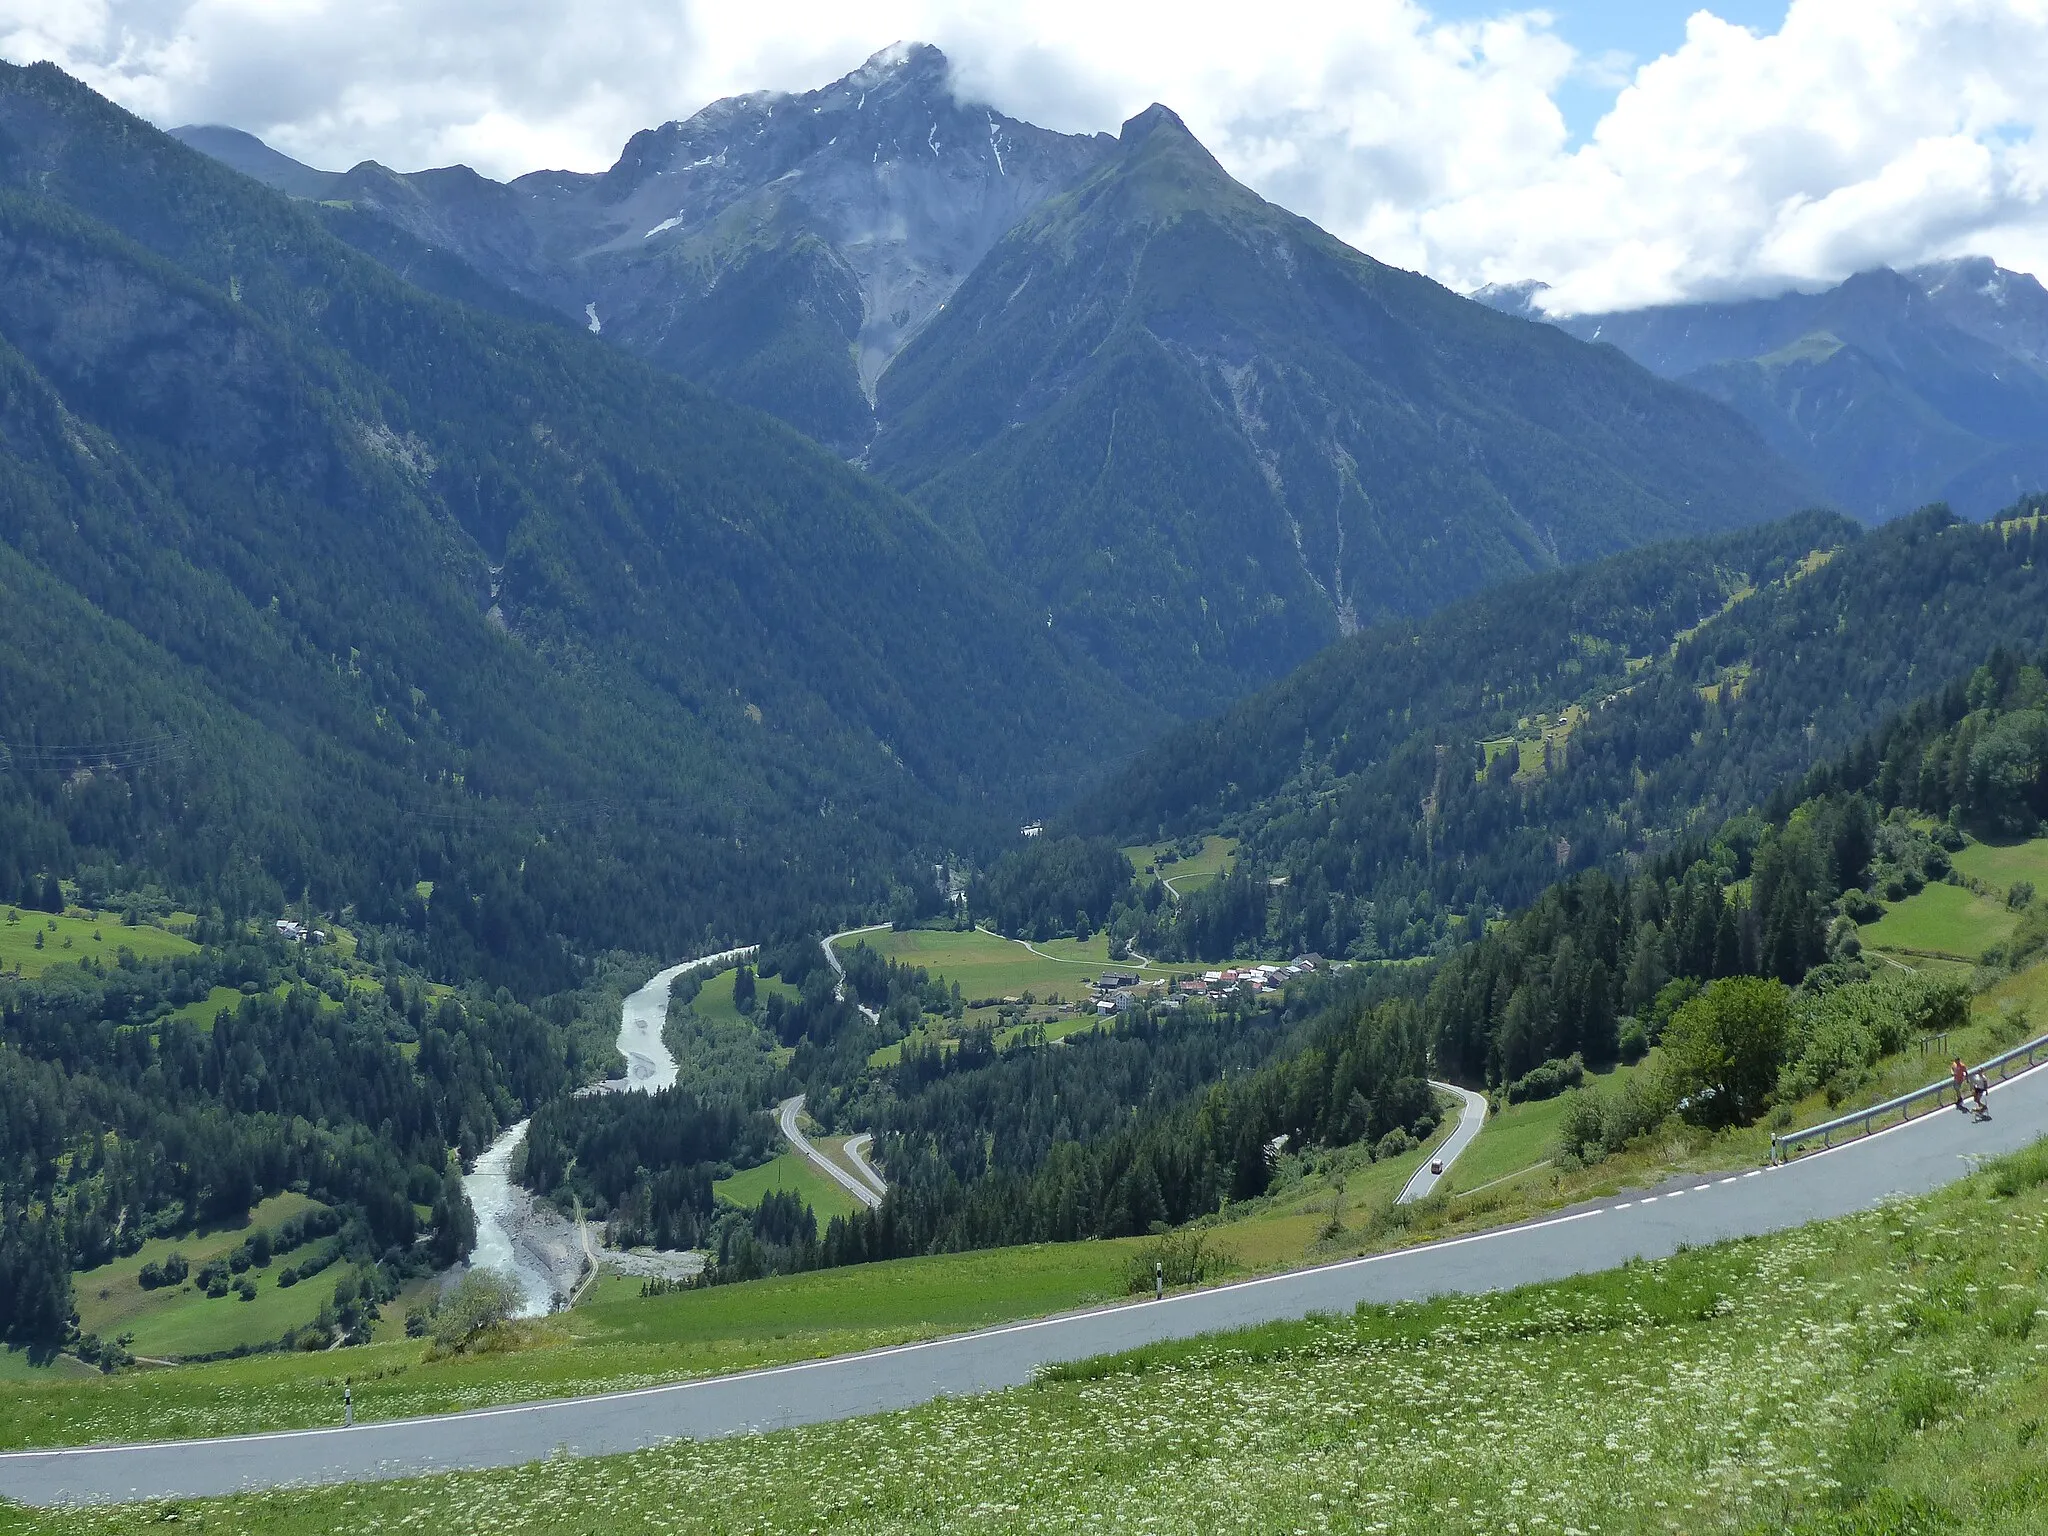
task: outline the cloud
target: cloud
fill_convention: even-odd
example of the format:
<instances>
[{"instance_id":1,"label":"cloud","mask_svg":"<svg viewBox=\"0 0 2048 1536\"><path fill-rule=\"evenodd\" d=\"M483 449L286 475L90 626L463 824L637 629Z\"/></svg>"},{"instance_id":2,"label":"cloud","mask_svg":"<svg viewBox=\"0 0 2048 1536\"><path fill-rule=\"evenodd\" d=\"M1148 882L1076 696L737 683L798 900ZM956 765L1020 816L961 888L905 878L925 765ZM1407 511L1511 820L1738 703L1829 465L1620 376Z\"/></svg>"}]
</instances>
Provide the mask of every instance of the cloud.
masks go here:
<instances>
[{"instance_id":1,"label":"cloud","mask_svg":"<svg viewBox=\"0 0 2048 1536\"><path fill-rule=\"evenodd\" d=\"M1794 0L1778 33L1759 35L1698 11L1674 52L1642 64L1573 50L1544 11L1506 5L1490 20L1443 22L1415 0L1270 0L1256 7L1202 0L1043 0L1029 9L963 0L886 0L857 7L806 0L748 7L693 0L226 0L0 0L0 55L52 59L155 122L229 121L316 165L339 168L370 157L404 169L461 161L499 177L545 166L592 170L609 164L631 132L740 90L805 90L845 72L893 38L930 39L954 58L956 89L1020 117L1070 131L1110 129L1155 99L1171 103L1237 176L1369 252L1460 286L1541 276L1559 308L1587 309L1825 285L1859 268L1981 249L2025 270L2048 270L2048 0ZM1560 90L1603 81L1615 104L1583 143L1572 144L1556 103Z\"/></svg>"}]
</instances>

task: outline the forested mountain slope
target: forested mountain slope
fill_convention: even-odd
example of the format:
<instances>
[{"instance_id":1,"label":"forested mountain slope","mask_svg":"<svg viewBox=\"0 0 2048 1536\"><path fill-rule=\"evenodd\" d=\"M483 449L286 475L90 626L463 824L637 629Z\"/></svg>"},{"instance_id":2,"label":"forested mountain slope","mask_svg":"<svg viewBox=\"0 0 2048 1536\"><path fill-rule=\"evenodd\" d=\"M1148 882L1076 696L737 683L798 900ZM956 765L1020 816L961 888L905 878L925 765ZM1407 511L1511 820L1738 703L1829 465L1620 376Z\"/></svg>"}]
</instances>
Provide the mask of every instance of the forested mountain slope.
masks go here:
<instances>
[{"instance_id":1,"label":"forested mountain slope","mask_svg":"<svg viewBox=\"0 0 2048 1536\"><path fill-rule=\"evenodd\" d=\"M1726 303L1659 306L1622 313L1570 315L1550 322L1581 339L1612 344L1654 372L1697 388L1740 411L1781 454L1812 472L1841 507L1875 521L1940 499L1970 516L1983 516L2048 485L2048 295L2034 278L1974 257L1898 273L1885 268L1857 274L1829 290ZM1545 319L1535 304L1541 284L1519 284L1476 295L1512 313Z\"/></svg>"},{"instance_id":2,"label":"forested mountain slope","mask_svg":"<svg viewBox=\"0 0 2048 1536\"><path fill-rule=\"evenodd\" d=\"M345 206L357 219L339 233L397 267L374 233L388 227L662 366L776 414L844 455L858 455L874 433L874 381L1004 231L1024 212L1085 174L1109 148L1106 135L1060 135L955 97L945 55L925 44L885 48L844 79L800 95L764 91L714 102L692 116L635 134L612 169L598 176L543 170L500 184L460 166L401 175L369 161L343 174L315 171L234 130L202 125L175 130L190 144L293 196Z\"/></svg>"},{"instance_id":3,"label":"forested mountain slope","mask_svg":"<svg viewBox=\"0 0 2048 1536\"><path fill-rule=\"evenodd\" d=\"M1376 262L1236 184L1168 109L1155 106L1125 125L1116 153L1078 188L1046 202L1005 237L881 380L874 467L1035 587L1056 629L1071 633L1135 687L1185 712L1280 674L1338 635L1396 614L1417 614L1498 580L1654 540L1756 522L1818 500L1818 491L1725 409L1657 381L1621 357L1500 316L1421 277Z\"/></svg>"},{"instance_id":4,"label":"forested mountain slope","mask_svg":"<svg viewBox=\"0 0 2048 1536\"><path fill-rule=\"evenodd\" d=\"M1150 715L1013 602L997 577L910 507L773 422L709 397L571 331L510 321L429 297L336 241L308 213L126 115L47 65L0 74L0 370L4 370L8 649L0 740L13 744L0 877L130 864L239 911L298 895L394 921L432 880L431 923L451 925L449 965L501 963L517 984L561 985L552 946L674 950L709 934L750 933L779 914L876 898L912 849L962 837L1065 784L1110 721L1142 732Z\"/></svg>"},{"instance_id":5,"label":"forested mountain slope","mask_svg":"<svg viewBox=\"0 0 2048 1536\"><path fill-rule=\"evenodd\" d=\"M1504 586L1412 626L1383 626L1337 645L1282 684L1158 743L1071 815L1071 827L1134 841L1209 827L1240 836L1238 873L1202 891L1179 916L1241 943L1364 955L1421 953L1450 944L1491 911L1521 907L1562 872L1649 853L1744 810L2003 644L2032 651L2048 638L2048 578L2037 563L2040 506L2028 502L1991 526L1962 523L1937 508L1863 534L1845 520L1814 515L1720 539L1656 547Z\"/></svg>"}]
</instances>

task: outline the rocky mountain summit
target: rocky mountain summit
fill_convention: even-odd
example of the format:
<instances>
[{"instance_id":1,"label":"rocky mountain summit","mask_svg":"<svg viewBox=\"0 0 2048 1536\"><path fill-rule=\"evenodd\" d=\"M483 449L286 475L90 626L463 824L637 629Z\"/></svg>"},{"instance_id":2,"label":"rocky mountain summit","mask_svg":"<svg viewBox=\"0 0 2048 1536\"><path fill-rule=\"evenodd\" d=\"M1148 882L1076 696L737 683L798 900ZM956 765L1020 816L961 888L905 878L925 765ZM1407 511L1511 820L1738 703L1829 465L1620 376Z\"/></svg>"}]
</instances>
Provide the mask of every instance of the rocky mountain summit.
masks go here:
<instances>
[{"instance_id":1,"label":"rocky mountain summit","mask_svg":"<svg viewBox=\"0 0 2048 1536\"><path fill-rule=\"evenodd\" d=\"M500 184L461 166L400 175L370 161L341 174L312 170L233 130L196 126L175 130L186 142L289 194L369 213L431 250L454 254L492 282L561 313L654 362L777 415L845 455L858 454L874 432L872 402L878 377L1002 234L1047 197L1080 179L1106 155L1112 139L1054 133L954 97L946 58L936 47L899 44L879 52L847 77L805 95L759 92L717 101L690 117L635 134L612 169L596 175L543 170Z\"/></svg>"}]
</instances>

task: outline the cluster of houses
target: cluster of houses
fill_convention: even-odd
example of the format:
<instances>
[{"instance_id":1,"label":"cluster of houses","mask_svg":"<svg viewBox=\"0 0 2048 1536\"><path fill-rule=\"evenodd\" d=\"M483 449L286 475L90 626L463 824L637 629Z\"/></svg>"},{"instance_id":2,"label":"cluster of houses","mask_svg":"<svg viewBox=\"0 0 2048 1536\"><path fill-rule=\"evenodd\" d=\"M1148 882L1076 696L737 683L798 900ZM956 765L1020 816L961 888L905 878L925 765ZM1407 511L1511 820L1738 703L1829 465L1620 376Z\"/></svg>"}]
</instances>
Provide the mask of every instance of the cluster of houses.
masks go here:
<instances>
[{"instance_id":1,"label":"cluster of houses","mask_svg":"<svg viewBox=\"0 0 2048 1536\"><path fill-rule=\"evenodd\" d=\"M290 942L318 945L325 944L329 939L325 931L311 928L297 921L289 919L279 919L273 924L279 936Z\"/></svg>"},{"instance_id":2,"label":"cluster of houses","mask_svg":"<svg viewBox=\"0 0 2048 1536\"><path fill-rule=\"evenodd\" d=\"M1313 973L1325 965L1320 956L1308 953L1284 964L1255 964L1239 968L1206 971L1201 977L1183 976L1175 979L1164 998L1170 1007L1192 996L1220 1002L1235 993L1257 996L1279 993L1289 980ZM1094 983L1096 1012L1103 1015L1121 1013L1160 997L1166 985L1159 980L1145 981L1134 971L1109 970Z\"/></svg>"}]
</instances>

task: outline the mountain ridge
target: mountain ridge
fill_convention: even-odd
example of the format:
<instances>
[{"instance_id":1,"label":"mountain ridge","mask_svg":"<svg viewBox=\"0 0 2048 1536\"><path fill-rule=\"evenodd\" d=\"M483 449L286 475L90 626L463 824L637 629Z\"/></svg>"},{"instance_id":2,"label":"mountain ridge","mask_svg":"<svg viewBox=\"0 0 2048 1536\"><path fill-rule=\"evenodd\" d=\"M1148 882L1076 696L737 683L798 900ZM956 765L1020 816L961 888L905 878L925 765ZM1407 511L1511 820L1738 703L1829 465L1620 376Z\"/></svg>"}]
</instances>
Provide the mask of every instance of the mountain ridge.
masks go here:
<instances>
[{"instance_id":1,"label":"mountain ridge","mask_svg":"<svg viewBox=\"0 0 2048 1536\"><path fill-rule=\"evenodd\" d=\"M1737 410L1784 456L1808 469L1845 505L1872 522L1941 500L1972 516L1986 515L2048 485L2048 292L2035 280L1979 256L1902 271L1871 269L1818 292L1792 291L1775 297L1551 317L1540 308L1541 282L1489 285L1473 297L1507 313L1549 323L1581 339L1614 345L1656 374L1699 389Z\"/></svg>"},{"instance_id":2,"label":"mountain ridge","mask_svg":"<svg viewBox=\"0 0 2048 1536\"><path fill-rule=\"evenodd\" d=\"M955 99L945 55L926 44L893 44L841 79L810 93L755 92L718 100L692 115L634 133L611 168L597 174L539 170L499 184L461 166L400 174L368 161L344 173L313 172L262 146L202 125L174 130L281 190L367 208L430 246L453 252L493 282L605 332L630 351L785 419L848 458L871 438L873 381L1005 227L1101 154L1107 136L1061 135Z\"/></svg>"},{"instance_id":3,"label":"mountain ridge","mask_svg":"<svg viewBox=\"0 0 2048 1536\"><path fill-rule=\"evenodd\" d=\"M1168 108L1155 105L1126 124L1116 152L1077 186L1046 201L1012 228L881 379L881 431L865 462L1033 583L1051 613L1128 682L1184 713L1202 713L1202 701L1276 677L1320 645L1373 619L1420 610L1499 578L1663 536L1782 514L1819 495L1722 407L1657 382L1613 353L1554 343L1544 330L1512 324L1421 276L1382 265L1234 181Z\"/></svg>"}]
</instances>

